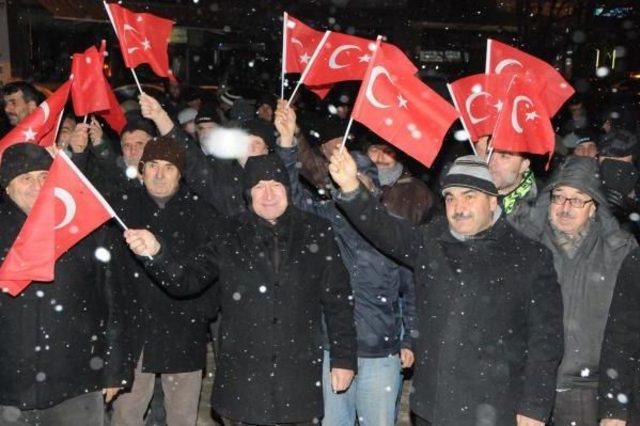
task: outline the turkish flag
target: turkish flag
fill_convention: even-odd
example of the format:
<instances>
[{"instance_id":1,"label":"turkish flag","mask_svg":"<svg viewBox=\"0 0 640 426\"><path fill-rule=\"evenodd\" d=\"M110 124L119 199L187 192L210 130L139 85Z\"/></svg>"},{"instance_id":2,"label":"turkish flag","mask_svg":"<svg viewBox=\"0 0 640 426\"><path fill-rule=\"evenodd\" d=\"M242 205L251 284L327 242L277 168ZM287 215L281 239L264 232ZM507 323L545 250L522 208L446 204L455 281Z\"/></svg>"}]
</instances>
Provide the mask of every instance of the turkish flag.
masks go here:
<instances>
[{"instance_id":1,"label":"turkish flag","mask_svg":"<svg viewBox=\"0 0 640 426\"><path fill-rule=\"evenodd\" d=\"M123 110L109 84L107 83L108 88L107 97L109 107L106 110L100 111L97 114L103 118L109 125L113 130L120 134L122 130L127 124L127 120Z\"/></svg>"},{"instance_id":2,"label":"turkish flag","mask_svg":"<svg viewBox=\"0 0 640 426\"><path fill-rule=\"evenodd\" d=\"M104 56L94 45L81 53L77 53L73 55L70 80L72 80L71 91L71 95L74 111L77 116L84 116L95 112L109 109L108 92L110 90L103 72Z\"/></svg>"},{"instance_id":3,"label":"turkish flag","mask_svg":"<svg viewBox=\"0 0 640 426\"><path fill-rule=\"evenodd\" d=\"M14 144L27 142L37 144L46 147L54 144L58 125L64 108L69 96L71 82L67 81L61 86L48 98L44 101L0 140L0 156L5 149Z\"/></svg>"},{"instance_id":4,"label":"turkish flag","mask_svg":"<svg viewBox=\"0 0 640 426\"><path fill-rule=\"evenodd\" d=\"M323 44L306 77L304 83L313 86L351 80L363 80L376 45L375 41L341 33L331 32ZM392 44L382 43L381 48L389 62L397 63L397 67L408 74L415 74L418 70L402 51Z\"/></svg>"},{"instance_id":5,"label":"turkish flag","mask_svg":"<svg viewBox=\"0 0 640 426\"><path fill-rule=\"evenodd\" d=\"M550 117L554 116L560 108L575 92L571 86L554 67L542 60L496 40L487 39L486 74L525 74L535 85L538 93L548 112Z\"/></svg>"},{"instance_id":6,"label":"turkish flag","mask_svg":"<svg viewBox=\"0 0 640 426\"><path fill-rule=\"evenodd\" d=\"M114 211L88 180L77 168L64 152L59 152L50 168L48 176L32 209L15 242L0 269L0 280L13 280L13 283L0 283L14 296L20 293L30 281L50 281L54 279L53 273L55 261L78 242L115 215Z\"/></svg>"},{"instance_id":7,"label":"turkish flag","mask_svg":"<svg viewBox=\"0 0 640 426\"><path fill-rule=\"evenodd\" d=\"M284 31L283 35L284 39L283 43L284 49L283 53L284 73L303 73L310 59L318 44L325 33L313 29L285 12L284 15ZM324 99L332 88L331 84L326 85L312 86L307 86L309 90L316 94L320 99Z\"/></svg>"},{"instance_id":8,"label":"turkish flag","mask_svg":"<svg viewBox=\"0 0 640 426\"><path fill-rule=\"evenodd\" d=\"M494 149L509 152L528 153L544 155L553 153L555 144L555 136L548 112L544 103L537 90L537 83L517 74L513 79L509 87L502 111L498 117L491 142Z\"/></svg>"},{"instance_id":9,"label":"turkish flag","mask_svg":"<svg viewBox=\"0 0 640 426\"><path fill-rule=\"evenodd\" d=\"M503 107L507 90L513 76L497 74L477 74L459 79L448 85L451 96L464 126L472 141L477 141L480 137L492 134L499 114Z\"/></svg>"},{"instance_id":10,"label":"turkish flag","mask_svg":"<svg viewBox=\"0 0 640 426\"><path fill-rule=\"evenodd\" d=\"M128 68L134 68L143 63L148 63L156 75L176 80L169 67L168 52L168 44L174 22L148 13L135 13L115 3L105 4L105 6L114 26L120 45L122 54L125 64Z\"/></svg>"},{"instance_id":11,"label":"turkish flag","mask_svg":"<svg viewBox=\"0 0 640 426\"><path fill-rule=\"evenodd\" d=\"M449 128L458 115L455 109L446 101L414 75L415 69L408 60L396 61L393 55L389 57L384 49L376 49L370 62L353 109L352 118L363 124L387 141L428 167L431 166L441 147L443 139ZM380 45L379 40L376 45Z\"/></svg>"}]
</instances>

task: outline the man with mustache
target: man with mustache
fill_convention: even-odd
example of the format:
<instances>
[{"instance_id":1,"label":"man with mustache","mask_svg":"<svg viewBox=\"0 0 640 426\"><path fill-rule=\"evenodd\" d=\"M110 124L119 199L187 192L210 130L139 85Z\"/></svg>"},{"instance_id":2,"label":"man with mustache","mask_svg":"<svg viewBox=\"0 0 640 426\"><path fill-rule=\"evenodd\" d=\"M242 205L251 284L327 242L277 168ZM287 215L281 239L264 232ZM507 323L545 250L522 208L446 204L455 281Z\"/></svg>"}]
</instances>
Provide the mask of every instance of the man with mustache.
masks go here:
<instances>
[{"instance_id":1,"label":"man with mustache","mask_svg":"<svg viewBox=\"0 0 640 426\"><path fill-rule=\"evenodd\" d=\"M543 426L551 411L556 370L562 354L561 297L549 250L519 233L508 224L498 204L498 191L485 161L475 156L465 156L456 160L442 181L446 218L439 217L423 226L413 226L407 221L390 215L369 192L363 189L357 177L357 166L347 150L335 150L329 167L333 180L340 186L339 205L352 224L380 250L414 270L417 324L413 347L416 356L411 406L419 426L474 426L482 423L500 426Z\"/></svg>"},{"instance_id":2,"label":"man with mustache","mask_svg":"<svg viewBox=\"0 0 640 426\"><path fill-rule=\"evenodd\" d=\"M558 373L556 399L553 414L553 424L557 426L582 425L598 425L598 407L597 396L599 359L605 327L616 280L622 261L637 245L632 235L620 229L619 224L610 212L602 190L597 160L587 157L569 156L543 191L522 230L527 235L543 243L553 252L555 269L561 286L564 309L564 329L565 351Z\"/></svg>"}]
</instances>

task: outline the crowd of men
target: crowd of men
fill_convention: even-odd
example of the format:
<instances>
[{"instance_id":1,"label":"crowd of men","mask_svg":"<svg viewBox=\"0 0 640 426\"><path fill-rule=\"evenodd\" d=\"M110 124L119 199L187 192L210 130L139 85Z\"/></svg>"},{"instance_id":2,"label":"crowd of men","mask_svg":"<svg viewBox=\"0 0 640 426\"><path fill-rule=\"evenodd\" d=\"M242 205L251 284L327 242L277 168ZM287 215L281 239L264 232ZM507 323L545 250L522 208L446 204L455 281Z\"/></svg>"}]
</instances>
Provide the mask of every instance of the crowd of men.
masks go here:
<instances>
[{"instance_id":1,"label":"crowd of men","mask_svg":"<svg viewBox=\"0 0 640 426\"><path fill-rule=\"evenodd\" d=\"M491 150L491 134L473 142L478 155L461 155L437 173L419 168L394 148L360 129L341 150L349 102L331 108L332 118L266 95L252 102L224 89L214 103L182 95L177 84L169 84L166 97L158 100L144 93L127 105L127 125L117 136L94 116L84 120L68 112L62 119L55 148L21 143L5 149L0 164L0 257L5 258L37 198L56 151L65 151L130 228L124 233L111 221L56 260L54 282L34 282L18 297L0 296L0 425L144 425L152 399L166 411L166 425L196 425L208 343L213 339L216 366L211 407L224 426L267 425L388 426L396 423L404 375L411 371L411 409L415 425L440 426L640 425L639 359L640 349L640 253L638 246L640 215L637 126L614 104L597 121L580 98L569 101L567 120L558 126L558 146L549 173L536 172L534 155ZM14 127L41 103L42 95L32 84L19 81L2 87L4 114Z\"/></svg>"}]
</instances>

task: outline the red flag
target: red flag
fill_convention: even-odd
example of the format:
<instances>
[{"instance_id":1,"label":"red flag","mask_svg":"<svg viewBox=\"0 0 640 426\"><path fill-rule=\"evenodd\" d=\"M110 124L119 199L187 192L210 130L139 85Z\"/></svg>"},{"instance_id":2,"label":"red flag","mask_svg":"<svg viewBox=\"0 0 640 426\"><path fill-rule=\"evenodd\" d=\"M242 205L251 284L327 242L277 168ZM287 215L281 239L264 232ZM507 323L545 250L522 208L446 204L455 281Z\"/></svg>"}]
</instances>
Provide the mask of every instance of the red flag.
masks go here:
<instances>
[{"instance_id":1,"label":"red flag","mask_svg":"<svg viewBox=\"0 0 640 426\"><path fill-rule=\"evenodd\" d=\"M522 76L516 75L510 85L503 108L497 120L491 143L494 149L511 152L523 152L544 155L553 153L555 144L555 136L551 122L543 101L538 94L536 83L528 80Z\"/></svg>"},{"instance_id":2,"label":"red flag","mask_svg":"<svg viewBox=\"0 0 640 426\"><path fill-rule=\"evenodd\" d=\"M94 112L109 109L108 94L109 89L103 71L104 58L101 52L98 51L94 45L82 53L77 53L73 55L70 80L72 80L71 93L74 111L77 116L84 116Z\"/></svg>"},{"instance_id":3,"label":"red flag","mask_svg":"<svg viewBox=\"0 0 640 426\"><path fill-rule=\"evenodd\" d=\"M54 197L51 185L45 182L38 197L11 248L0 267L0 288L13 296L17 295L32 281L52 281L54 277L55 249L54 233L46 230L53 230L55 223L55 216L54 211L51 207L54 203Z\"/></svg>"},{"instance_id":4,"label":"red flag","mask_svg":"<svg viewBox=\"0 0 640 426\"><path fill-rule=\"evenodd\" d=\"M156 75L174 80L175 79L169 67L168 52L168 44L174 22L148 13L135 13L115 3L108 4L104 3L116 31L125 65L129 68L134 68L143 63L148 63Z\"/></svg>"},{"instance_id":5,"label":"red flag","mask_svg":"<svg viewBox=\"0 0 640 426\"><path fill-rule=\"evenodd\" d=\"M477 141L480 137L492 134L499 113L502 109L507 90L512 79L512 75L490 74L477 74L459 79L448 85L451 96L458 111L462 122L472 141Z\"/></svg>"},{"instance_id":6,"label":"red flag","mask_svg":"<svg viewBox=\"0 0 640 426\"><path fill-rule=\"evenodd\" d=\"M415 70L408 59L403 61L395 61L393 57L388 57L385 49L376 49L363 80L351 117L363 124L390 143L428 167L430 167L441 147L443 138L451 125L458 115L451 105L414 75Z\"/></svg>"},{"instance_id":7,"label":"red flag","mask_svg":"<svg viewBox=\"0 0 640 426\"><path fill-rule=\"evenodd\" d=\"M322 46L305 79L304 84L313 86L351 80L362 80L367 70L376 42L366 39L342 33L331 32ZM418 71L413 64L396 46L386 43L382 43L381 48L388 61L397 64L398 69L404 69L403 73L414 74Z\"/></svg>"},{"instance_id":8,"label":"red flag","mask_svg":"<svg viewBox=\"0 0 640 426\"><path fill-rule=\"evenodd\" d=\"M127 120L123 110L120 105L114 93L111 89L107 82L108 89L107 96L109 107L107 110L97 112L109 125L113 130L120 134L122 130L127 124Z\"/></svg>"},{"instance_id":9,"label":"red flag","mask_svg":"<svg viewBox=\"0 0 640 426\"><path fill-rule=\"evenodd\" d=\"M284 17L284 45L283 60L285 65L284 70L285 73L302 73L309 61L318 44L325 33L313 29L285 12ZM329 84L328 85L312 86L307 87L321 99L324 99L333 86Z\"/></svg>"},{"instance_id":10,"label":"red flag","mask_svg":"<svg viewBox=\"0 0 640 426\"><path fill-rule=\"evenodd\" d=\"M533 56L507 45L488 38L485 74L524 74L535 83L536 89L548 112L550 117L554 116L563 104L573 95L575 91L556 69L549 64Z\"/></svg>"},{"instance_id":11,"label":"red flag","mask_svg":"<svg viewBox=\"0 0 640 426\"><path fill-rule=\"evenodd\" d=\"M50 168L48 176L37 200L20 232L31 238L20 240L19 251L12 254L15 242L0 270L0 279L15 281L6 287L11 295L18 295L31 280L44 281L52 281L55 261L68 250L105 222L115 215L111 207L63 152L59 152ZM30 260L31 253L38 253L32 263L20 262L26 257ZM5 275L3 271L20 273L21 275ZM50 275L44 276L50 271Z\"/></svg>"},{"instance_id":12,"label":"red flag","mask_svg":"<svg viewBox=\"0 0 640 426\"><path fill-rule=\"evenodd\" d=\"M5 149L14 144L24 142L35 143L46 147L54 144L57 128L65 105L68 99L71 82L67 81L61 86L48 98L44 101L33 111L0 140L0 156Z\"/></svg>"}]
</instances>

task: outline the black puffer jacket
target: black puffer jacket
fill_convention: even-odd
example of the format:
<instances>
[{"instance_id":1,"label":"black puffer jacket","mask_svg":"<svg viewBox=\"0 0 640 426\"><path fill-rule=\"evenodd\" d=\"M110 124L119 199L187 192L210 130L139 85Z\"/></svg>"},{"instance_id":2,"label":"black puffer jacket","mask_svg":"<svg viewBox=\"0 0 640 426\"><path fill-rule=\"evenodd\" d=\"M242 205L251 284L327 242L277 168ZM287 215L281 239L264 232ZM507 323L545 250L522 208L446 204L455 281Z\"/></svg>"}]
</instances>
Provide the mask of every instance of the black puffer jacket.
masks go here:
<instances>
[{"instance_id":1,"label":"black puffer jacket","mask_svg":"<svg viewBox=\"0 0 640 426\"><path fill-rule=\"evenodd\" d=\"M131 313L130 305L133 295L128 293L125 281L128 272L119 261L122 257L121 232L112 232L105 226L86 237L55 262L55 281L49 283L33 282L15 299L4 293L0 295L0 405L14 406L22 410L45 409L75 396L107 387L122 387L132 382L134 362L127 333ZM9 199L0 206L0 252L3 261L27 216ZM106 263L97 260L95 253L100 246L111 252L111 261Z\"/></svg>"}]
</instances>

